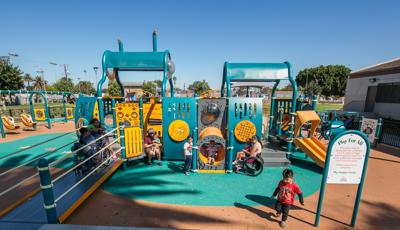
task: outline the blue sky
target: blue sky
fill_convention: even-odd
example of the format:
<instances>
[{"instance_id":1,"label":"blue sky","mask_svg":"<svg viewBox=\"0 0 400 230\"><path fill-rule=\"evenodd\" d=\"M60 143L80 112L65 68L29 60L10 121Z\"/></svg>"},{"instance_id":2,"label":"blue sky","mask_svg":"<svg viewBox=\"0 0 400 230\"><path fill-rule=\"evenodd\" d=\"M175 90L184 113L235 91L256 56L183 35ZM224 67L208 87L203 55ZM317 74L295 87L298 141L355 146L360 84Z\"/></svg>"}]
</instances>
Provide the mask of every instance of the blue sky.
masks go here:
<instances>
[{"instance_id":1,"label":"blue sky","mask_svg":"<svg viewBox=\"0 0 400 230\"><path fill-rule=\"evenodd\" d=\"M62 68L50 65L49 60L61 64L68 63L71 75L75 81L79 78L94 81L93 66L101 66L101 56L104 50L117 50L116 39L123 39L126 51L151 51L151 33L154 27L159 31L159 50L169 49L177 69L178 86L187 85L195 80L206 79L214 89L220 87L224 61L239 62L274 62L291 61L295 74L303 68L329 64L341 64L356 69L400 56L400 11L400 1L322 1L166 1L27 1L10 0L1 2L0 57L10 52L19 54L19 57L13 58L13 63L19 65L24 72L35 74L37 70L43 69L46 80L53 82L62 74ZM143 77L131 81L144 81Z\"/></svg>"}]
</instances>

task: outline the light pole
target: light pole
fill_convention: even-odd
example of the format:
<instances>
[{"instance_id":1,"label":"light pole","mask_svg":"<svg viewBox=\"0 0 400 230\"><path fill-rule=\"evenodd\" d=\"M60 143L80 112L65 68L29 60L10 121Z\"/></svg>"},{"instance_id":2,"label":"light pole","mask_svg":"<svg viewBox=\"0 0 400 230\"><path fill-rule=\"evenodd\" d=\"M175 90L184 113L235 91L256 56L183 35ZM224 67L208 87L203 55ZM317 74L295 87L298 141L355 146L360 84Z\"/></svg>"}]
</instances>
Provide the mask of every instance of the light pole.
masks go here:
<instances>
[{"instance_id":1,"label":"light pole","mask_svg":"<svg viewBox=\"0 0 400 230\"><path fill-rule=\"evenodd\" d=\"M36 71L38 75L38 76L42 78L43 87L42 90L46 91L46 83L44 77L44 71L45 70L41 69Z\"/></svg>"},{"instance_id":2,"label":"light pole","mask_svg":"<svg viewBox=\"0 0 400 230\"><path fill-rule=\"evenodd\" d=\"M68 78L68 72L67 67L68 69L68 64L63 64L63 65L55 63L55 62L50 61L49 64L56 66L63 67L64 69L64 74L65 78Z\"/></svg>"},{"instance_id":3,"label":"light pole","mask_svg":"<svg viewBox=\"0 0 400 230\"><path fill-rule=\"evenodd\" d=\"M93 69L95 73L95 88L96 88L98 83L97 74L99 67L95 67L97 66L93 67Z\"/></svg>"}]
</instances>

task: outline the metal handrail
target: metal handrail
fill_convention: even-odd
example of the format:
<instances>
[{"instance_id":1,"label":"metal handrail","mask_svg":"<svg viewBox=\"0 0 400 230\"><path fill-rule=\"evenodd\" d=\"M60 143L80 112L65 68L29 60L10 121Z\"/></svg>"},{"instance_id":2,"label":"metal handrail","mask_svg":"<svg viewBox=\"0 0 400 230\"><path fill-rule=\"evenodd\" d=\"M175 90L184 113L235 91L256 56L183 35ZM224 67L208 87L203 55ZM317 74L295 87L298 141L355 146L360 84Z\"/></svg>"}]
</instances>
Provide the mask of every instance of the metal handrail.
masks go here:
<instances>
[{"instance_id":1,"label":"metal handrail","mask_svg":"<svg viewBox=\"0 0 400 230\"><path fill-rule=\"evenodd\" d=\"M120 139L118 138L116 139L93 154L89 157L82 161L78 164L74 166L62 174L52 181L52 183L54 183L59 180L63 177L77 168L91 159L95 156L100 153L104 150L111 146L111 145L115 143Z\"/></svg>"},{"instance_id":2,"label":"metal handrail","mask_svg":"<svg viewBox=\"0 0 400 230\"><path fill-rule=\"evenodd\" d=\"M121 150L121 148L117 149L119 150L113 152L110 156L99 165L86 175L80 180L67 190L57 198L55 199L54 203L56 203L69 193L71 191L75 188L86 179L91 175L97 170L104 165L107 161L111 159L115 153ZM60 178L59 176L57 179ZM53 182L55 182L54 180Z\"/></svg>"},{"instance_id":3,"label":"metal handrail","mask_svg":"<svg viewBox=\"0 0 400 230\"><path fill-rule=\"evenodd\" d=\"M66 155L66 156L55 161L49 164L49 167L51 167L58 164L59 163L67 159L72 155L89 146L95 143L99 140L109 135L118 129L119 128L116 128L103 135L94 140L83 146L82 146L79 148Z\"/></svg>"}]
</instances>

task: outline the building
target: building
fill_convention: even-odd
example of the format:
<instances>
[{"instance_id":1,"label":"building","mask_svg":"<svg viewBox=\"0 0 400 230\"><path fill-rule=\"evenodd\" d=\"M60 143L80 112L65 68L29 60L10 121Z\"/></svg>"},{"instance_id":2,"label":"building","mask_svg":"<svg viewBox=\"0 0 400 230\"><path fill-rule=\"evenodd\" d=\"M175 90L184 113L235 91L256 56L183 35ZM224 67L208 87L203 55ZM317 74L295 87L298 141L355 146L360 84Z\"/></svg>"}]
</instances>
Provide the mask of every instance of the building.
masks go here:
<instances>
[{"instance_id":1,"label":"building","mask_svg":"<svg viewBox=\"0 0 400 230\"><path fill-rule=\"evenodd\" d=\"M143 95L144 91L143 90L143 82L125 82L123 83L124 89L124 96L125 98L129 98L131 100L135 100Z\"/></svg>"},{"instance_id":2,"label":"building","mask_svg":"<svg viewBox=\"0 0 400 230\"><path fill-rule=\"evenodd\" d=\"M351 111L363 112L366 114L372 114L380 116L384 118L391 119L400 120L400 57L392 60L374 65L366 67L356 71L351 72L348 79L346 88L344 110Z\"/></svg>"}]
</instances>

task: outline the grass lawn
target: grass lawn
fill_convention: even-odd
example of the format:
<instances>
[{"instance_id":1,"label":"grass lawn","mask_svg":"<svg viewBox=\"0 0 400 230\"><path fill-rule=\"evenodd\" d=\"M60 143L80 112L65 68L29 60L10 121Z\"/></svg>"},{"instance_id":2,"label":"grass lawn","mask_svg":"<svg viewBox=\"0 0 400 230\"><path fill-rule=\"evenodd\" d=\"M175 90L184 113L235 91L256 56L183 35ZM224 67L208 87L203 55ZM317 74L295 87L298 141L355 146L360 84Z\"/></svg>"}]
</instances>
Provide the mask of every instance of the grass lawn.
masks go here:
<instances>
[{"instance_id":1,"label":"grass lawn","mask_svg":"<svg viewBox=\"0 0 400 230\"><path fill-rule=\"evenodd\" d=\"M316 108L317 112L323 112L329 110L342 110L343 108L343 104L339 104L325 103L318 103Z\"/></svg>"}]
</instances>

